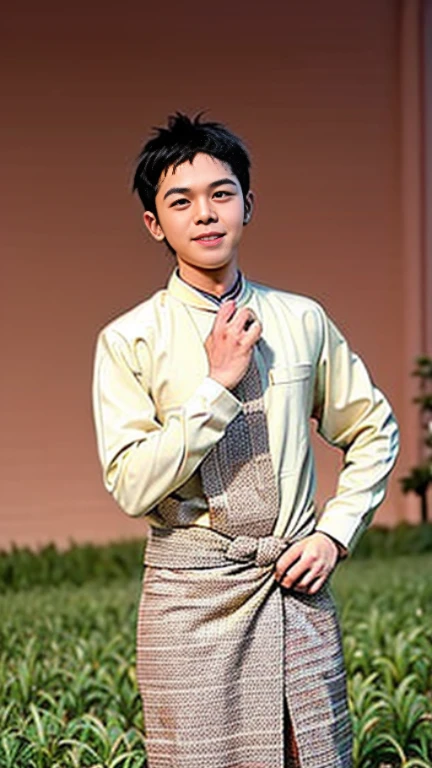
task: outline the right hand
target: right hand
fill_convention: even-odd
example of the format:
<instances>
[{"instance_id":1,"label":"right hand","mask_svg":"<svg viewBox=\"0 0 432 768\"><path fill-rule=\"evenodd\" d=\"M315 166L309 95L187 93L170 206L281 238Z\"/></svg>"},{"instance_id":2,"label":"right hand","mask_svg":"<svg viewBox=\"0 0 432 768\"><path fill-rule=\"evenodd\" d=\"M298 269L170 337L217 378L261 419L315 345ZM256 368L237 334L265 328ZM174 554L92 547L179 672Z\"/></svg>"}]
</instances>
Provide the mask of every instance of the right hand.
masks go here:
<instances>
[{"instance_id":1,"label":"right hand","mask_svg":"<svg viewBox=\"0 0 432 768\"><path fill-rule=\"evenodd\" d=\"M243 377L248 367L253 351L254 345L261 336L262 328L260 323L252 311L247 308L236 309L236 301L232 299L224 302L218 312L211 332L204 343L209 362L209 376L217 381L228 389L233 389Z\"/></svg>"}]
</instances>

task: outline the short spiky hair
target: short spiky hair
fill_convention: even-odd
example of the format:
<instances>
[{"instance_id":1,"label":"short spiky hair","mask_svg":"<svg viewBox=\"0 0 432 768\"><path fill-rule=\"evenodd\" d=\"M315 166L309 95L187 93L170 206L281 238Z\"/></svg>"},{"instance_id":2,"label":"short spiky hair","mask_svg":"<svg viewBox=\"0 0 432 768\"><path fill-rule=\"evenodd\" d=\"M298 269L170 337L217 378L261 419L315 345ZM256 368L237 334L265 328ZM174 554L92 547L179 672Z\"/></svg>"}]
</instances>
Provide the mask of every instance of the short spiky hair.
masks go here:
<instances>
[{"instance_id":1,"label":"short spiky hair","mask_svg":"<svg viewBox=\"0 0 432 768\"><path fill-rule=\"evenodd\" d=\"M200 122L200 118L204 111L200 112L192 119L180 112L168 117L168 128L152 127L159 134L148 140L141 151L137 161L132 190L138 193L145 210L149 210L157 217L155 199L161 177L171 166L176 167L186 161L192 161L196 154L200 152L208 154L229 165L234 175L238 178L244 198L249 190L250 180L250 159L247 151L241 140L220 123L214 122Z\"/></svg>"}]
</instances>

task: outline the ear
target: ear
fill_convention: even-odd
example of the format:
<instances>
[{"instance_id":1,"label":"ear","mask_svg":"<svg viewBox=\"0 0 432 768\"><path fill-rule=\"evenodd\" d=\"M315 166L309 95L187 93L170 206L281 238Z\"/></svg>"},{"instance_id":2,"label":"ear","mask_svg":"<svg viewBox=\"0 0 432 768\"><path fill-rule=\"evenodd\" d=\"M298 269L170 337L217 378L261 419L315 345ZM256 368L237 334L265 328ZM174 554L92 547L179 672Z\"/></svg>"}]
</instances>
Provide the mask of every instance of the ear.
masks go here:
<instances>
[{"instance_id":1,"label":"ear","mask_svg":"<svg viewBox=\"0 0 432 768\"><path fill-rule=\"evenodd\" d=\"M144 211L143 216L143 220L146 227L150 233L153 238L159 242L163 241L165 237L162 229L155 216L152 212L148 211Z\"/></svg>"},{"instance_id":2,"label":"ear","mask_svg":"<svg viewBox=\"0 0 432 768\"><path fill-rule=\"evenodd\" d=\"M251 219L254 208L255 200L255 195L253 191L249 190L245 198L244 217L243 221L244 225L248 224Z\"/></svg>"}]
</instances>

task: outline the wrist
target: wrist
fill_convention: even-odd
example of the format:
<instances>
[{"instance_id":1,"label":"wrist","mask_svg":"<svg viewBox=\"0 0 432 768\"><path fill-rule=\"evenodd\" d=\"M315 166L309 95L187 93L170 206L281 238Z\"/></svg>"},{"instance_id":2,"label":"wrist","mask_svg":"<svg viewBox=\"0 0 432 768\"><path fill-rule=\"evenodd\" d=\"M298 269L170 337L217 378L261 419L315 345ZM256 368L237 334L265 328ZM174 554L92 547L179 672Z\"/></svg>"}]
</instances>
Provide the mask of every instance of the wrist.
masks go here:
<instances>
[{"instance_id":1,"label":"wrist","mask_svg":"<svg viewBox=\"0 0 432 768\"><path fill-rule=\"evenodd\" d=\"M223 374L216 372L218 371L213 371L210 369L208 376L222 386L227 389L231 389L231 387L230 383L227 378Z\"/></svg>"},{"instance_id":2,"label":"wrist","mask_svg":"<svg viewBox=\"0 0 432 768\"><path fill-rule=\"evenodd\" d=\"M346 557L348 553L344 546L329 534L326 532L317 530L315 533L325 537L325 539L333 544L337 555L337 560L342 559Z\"/></svg>"}]
</instances>

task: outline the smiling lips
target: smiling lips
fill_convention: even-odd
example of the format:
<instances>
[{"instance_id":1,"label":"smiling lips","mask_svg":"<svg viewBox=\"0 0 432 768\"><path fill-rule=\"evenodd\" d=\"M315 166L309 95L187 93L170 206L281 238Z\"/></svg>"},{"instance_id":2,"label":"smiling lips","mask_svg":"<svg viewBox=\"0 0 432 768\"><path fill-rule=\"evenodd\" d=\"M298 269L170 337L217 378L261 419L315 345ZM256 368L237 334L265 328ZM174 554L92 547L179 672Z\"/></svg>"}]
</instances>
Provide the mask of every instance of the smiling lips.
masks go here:
<instances>
[{"instance_id":1,"label":"smiling lips","mask_svg":"<svg viewBox=\"0 0 432 768\"><path fill-rule=\"evenodd\" d=\"M210 232L193 239L198 242L203 243L214 243L221 240L224 235L223 233L214 232Z\"/></svg>"}]
</instances>

